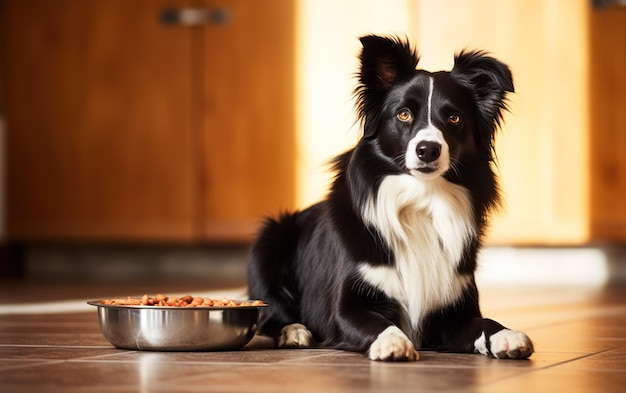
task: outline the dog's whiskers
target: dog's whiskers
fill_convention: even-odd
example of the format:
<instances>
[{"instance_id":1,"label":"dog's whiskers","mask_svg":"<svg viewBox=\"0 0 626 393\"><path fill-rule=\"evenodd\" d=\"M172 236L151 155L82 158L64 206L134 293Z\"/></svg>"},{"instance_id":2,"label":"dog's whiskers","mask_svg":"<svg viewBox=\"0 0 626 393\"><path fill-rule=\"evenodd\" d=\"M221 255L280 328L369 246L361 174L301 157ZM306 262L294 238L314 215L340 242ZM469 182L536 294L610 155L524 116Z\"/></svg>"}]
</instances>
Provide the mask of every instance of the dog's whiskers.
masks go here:
<instances>
[{"instance_id":1,"label":"dog's whiskers","mask_svg":"<svg viewBox=\"0 0 626 393\"><path fill-rule=\"evenodd\" d=\"M461 165L462 165L460 161L454 158L450 157L449 169L448 170L455 174L456 177L460 176L460 171L458 167Z\"/></svg>"},{"instance_id":2,"label":"dog's whiskers","mask_svg":"<svg viewBox=\"0 0 626 393\"><path fill-rule=\"evenodd\" d=\"M406 160L406 153L403 153L393 158L392 161L395 164L399 166L403 166Z\"/></svg>"}]
</instances>

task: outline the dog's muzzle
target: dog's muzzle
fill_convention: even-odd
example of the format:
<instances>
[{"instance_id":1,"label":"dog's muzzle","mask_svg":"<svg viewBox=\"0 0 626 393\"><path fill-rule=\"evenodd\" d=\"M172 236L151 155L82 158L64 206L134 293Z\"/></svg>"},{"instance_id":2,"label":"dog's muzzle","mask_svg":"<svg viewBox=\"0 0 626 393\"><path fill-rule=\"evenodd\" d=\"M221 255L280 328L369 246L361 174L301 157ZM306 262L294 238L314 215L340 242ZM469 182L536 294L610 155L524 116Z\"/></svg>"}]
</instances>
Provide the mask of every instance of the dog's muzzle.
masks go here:
<instances>
[{"instance_id":1,"label":"dog's muzzle","mask_svg":"<svg viewBox=\"0 0 626 393\"><path fill-rule=\"evenodd\" d=\"M406 155L406 165L409 172L416 176L429 178L438 176L444 173L449 167L449 158L448 147L440 131L433 129L428 129L419 133L409 143Z\"/></svg>"},{"instance_id":2,"label":"dog's muzzle","mask_svg":"<svg viewBox=\"0 0 626 393\"><path fill-rule=\"evenodd\" d=\"M433 167L432 164L434 162L441 156L441 144L437 142L431 141L421 141L417 146L416 151L418 159L423 163L428 165L421 165L417 168L420 172L427 173L432 172L437 169Z\"/></svg>"}]
</instances>

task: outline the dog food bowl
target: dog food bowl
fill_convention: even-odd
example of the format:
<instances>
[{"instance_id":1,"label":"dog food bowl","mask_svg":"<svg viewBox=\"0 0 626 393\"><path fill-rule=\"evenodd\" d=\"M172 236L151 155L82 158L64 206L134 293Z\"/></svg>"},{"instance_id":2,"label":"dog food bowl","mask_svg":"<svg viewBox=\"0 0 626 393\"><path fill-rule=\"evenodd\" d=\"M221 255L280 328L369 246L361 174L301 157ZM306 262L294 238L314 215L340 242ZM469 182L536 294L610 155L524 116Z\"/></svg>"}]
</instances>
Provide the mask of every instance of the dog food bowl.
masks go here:
<instances>
[{"instance_id":1,"label":"dog food bowl","mask_svg":"<svg viewBox=\"0 0 626 393\"><path fill-rule=\"evenodd\" d=\"M164 307L115 305L103 304L99 301L91 301L87 303L98 308L99 323L102 334L115 347L126 349L161 351L215 351L240 349L250 341L256 332L260 309L268 305L228 307Z\"/></svg>"}]
</instances>

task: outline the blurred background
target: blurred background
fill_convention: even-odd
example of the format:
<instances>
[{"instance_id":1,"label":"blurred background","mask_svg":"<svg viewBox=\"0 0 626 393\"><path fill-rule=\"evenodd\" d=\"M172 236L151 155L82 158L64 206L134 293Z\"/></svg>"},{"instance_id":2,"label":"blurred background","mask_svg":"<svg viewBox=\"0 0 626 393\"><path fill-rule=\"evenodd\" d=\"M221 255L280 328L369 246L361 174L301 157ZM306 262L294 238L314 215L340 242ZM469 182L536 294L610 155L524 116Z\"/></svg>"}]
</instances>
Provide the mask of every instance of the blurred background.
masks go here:
<instances>
[{"instance_id":1,"label":"blurred background","mask_svg":"<svg viewBox=\"0 0 626 393\"><path fill-rule=\"evenodd\" d=\"M180 279L243 285L247 250L264 215L305 207L323 197L332 178L327 161L354 144L359 135L352 98L358 64L359 36L372 33L409 37L421 53L420 67L432 71L452 68L454 53L465 48L486 50L512 68L516 90L497 141L498 167L505 204L493 220L481 262L481 280L494 283L602 284L626 281L626 3L622 0L277 0L0 0L0 237L1 277L10 280L75 280L107 282Z\"/></svg>"}]
</instances>

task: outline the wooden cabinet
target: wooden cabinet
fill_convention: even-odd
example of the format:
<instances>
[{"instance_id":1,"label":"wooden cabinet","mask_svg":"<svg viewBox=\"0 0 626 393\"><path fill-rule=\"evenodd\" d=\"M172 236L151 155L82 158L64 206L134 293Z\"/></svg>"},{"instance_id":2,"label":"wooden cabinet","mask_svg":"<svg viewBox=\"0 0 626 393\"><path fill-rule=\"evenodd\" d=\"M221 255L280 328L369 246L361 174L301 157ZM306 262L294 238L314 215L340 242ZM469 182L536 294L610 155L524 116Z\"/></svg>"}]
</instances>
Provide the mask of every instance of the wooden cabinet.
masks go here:
<instances>
[{"instance_id":1,"label":"wooden cabinet","mask_svg":"<svg viewBox=\"0 0 626 393\"><path fill-rule=\"evenodd\" d=\"M7 145L7 228L9 240L176 241L249 240L263 214L294 206L293 53L294 6L290 0L209 0L205 1L169 0L7 0L2 3L2 92L6 115ZM161 22L163 9L222 9L221 17L193 27Z\"/></svg>"},{"instance_id":2,"label":"wooden cabinet","mask_svg":"<svg viewBox=\"0 0 626 393\"><path fill-rule=\"evenodd\" d=\"M205 238L216 238L236 236L240 233L253 233L262 217L286 209L294 209L296 196L295 73L295 3L291 0L235 1L217 0L208 2L212 7L225 9L233 22L220 25L214 25L204 30L203 81L204 101L201 120L203 124L201 167L205 170L202 175L205 198L199 204L204 218L202 233Z\"/></svg>"}]
</instances>

